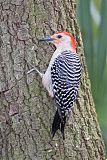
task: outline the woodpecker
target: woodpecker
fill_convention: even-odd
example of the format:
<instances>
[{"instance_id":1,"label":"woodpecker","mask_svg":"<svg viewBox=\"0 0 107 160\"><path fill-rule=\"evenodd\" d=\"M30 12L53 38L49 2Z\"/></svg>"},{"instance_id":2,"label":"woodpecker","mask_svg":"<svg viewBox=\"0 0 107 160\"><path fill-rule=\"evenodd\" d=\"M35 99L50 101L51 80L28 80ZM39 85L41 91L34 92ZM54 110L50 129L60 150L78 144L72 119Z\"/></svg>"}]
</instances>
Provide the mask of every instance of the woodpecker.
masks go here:
<instances>
[{"instance_id":1,"label":"woodpecker","mask_svg":"<svg viewBox=\"0 0 107 160\"><path fill-rule=\"evenodd\" d=\"M54 46L55 44L56 49L52 56L48 67L44 75L43 73L39 72L37 68L31 69L28 73L33 72L31 71L36 70L39 74L41 76L43 85L46 89L48 92L50 96L54 98L57 110L56 111L53 122L52 127L52 136L53 138L55 134L58 129L60 130L62 135L63 139L65 139L64 133L65 125L69 118L71 112L71 108L72 108L75 101L77 97L77 95L79 84L81 72L81 67L79 55L76 53L75 42L74 38L70 33L66 32L56 32L55 34L47 38L44 38L39 41L46 41L52 43Z\"/></svg>"}]
</instances>

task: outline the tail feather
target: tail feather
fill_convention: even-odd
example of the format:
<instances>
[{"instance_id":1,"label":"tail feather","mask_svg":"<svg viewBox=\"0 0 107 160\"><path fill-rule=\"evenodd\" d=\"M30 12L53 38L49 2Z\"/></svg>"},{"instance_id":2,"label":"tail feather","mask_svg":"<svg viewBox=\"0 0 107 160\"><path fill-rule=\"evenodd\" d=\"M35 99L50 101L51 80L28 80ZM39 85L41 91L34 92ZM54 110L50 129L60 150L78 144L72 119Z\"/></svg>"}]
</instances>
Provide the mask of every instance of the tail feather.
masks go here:
<instances>
[{"instance_id":1,"label":"tail feather","mask_svg":"<svg viewBox=\"0 0 107 160\"><path fill-rule=\"evenodd\" d=\"M63 123L61 123L61 130L60 128L62 135L64 141L65 138L64 132L66 121L66 117L63 118Z\"/></svg>"},{"instance_id":2,"label":"tail feather","mask_svg":"<svg viewBox=\"0 0 107 160\"><path fill-rule=\"evenodd\" d=\"M61 120L59 115L58 110L57 110L55 114L52 126L52 138L53 138L57 130L60 129Z\"/></svg>"},{"instance_id":3,"label":"tail feather","mask_svg":"<svg viewBox=\"0 0 107 160\"><path fill-rule=\"evenodd\" d=\"M58 109L55 114L52 126L52 138L53 138L55 134L58 129L60 130L64 141L65 138L64 133L64 132L66 120L66 117L63 118L63 123L62 120L58 112Z\"/></svg>"}]
</instances>

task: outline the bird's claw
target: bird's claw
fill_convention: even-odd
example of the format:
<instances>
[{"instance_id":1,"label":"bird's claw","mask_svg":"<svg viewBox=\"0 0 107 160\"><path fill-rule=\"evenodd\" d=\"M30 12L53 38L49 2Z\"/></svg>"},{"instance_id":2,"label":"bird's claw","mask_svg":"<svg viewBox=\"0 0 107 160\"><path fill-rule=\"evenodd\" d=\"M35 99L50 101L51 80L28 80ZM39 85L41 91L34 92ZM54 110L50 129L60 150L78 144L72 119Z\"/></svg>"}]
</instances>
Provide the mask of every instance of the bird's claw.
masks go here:
<instances>
[{"instance_id":1,"label":"bird's claw","mask_svg":"<svg viewBox=\"0 0 107 160\"><path fill-rule=\"evenodd\" d=\"M29 74L34 71L36 71L42 79L44 74L39 71L35 66L31 65L32 69L31 69L26 73Z\"/></svg>"},{"instance_id":2,"label":"bird's claw","mask_svg":"<svg viewBox=\"0 0 107 160\"><path fill-rule=\"evenodd\" d=\"M35 68L30 69L27 73L28 74L29 74L34 71L35 71Z\"/></svg>"}]
</instances>

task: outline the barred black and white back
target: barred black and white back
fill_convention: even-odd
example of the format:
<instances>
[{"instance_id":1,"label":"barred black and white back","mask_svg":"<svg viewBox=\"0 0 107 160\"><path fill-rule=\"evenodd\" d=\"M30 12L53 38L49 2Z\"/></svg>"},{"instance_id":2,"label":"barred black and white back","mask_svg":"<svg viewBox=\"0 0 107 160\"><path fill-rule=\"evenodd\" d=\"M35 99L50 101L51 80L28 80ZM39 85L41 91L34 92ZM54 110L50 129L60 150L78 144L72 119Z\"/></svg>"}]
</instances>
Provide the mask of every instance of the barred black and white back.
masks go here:
<instances>
[{"instance_id":1,"label":"barred black and white back","mask_svg":"<svg viewBox=\"0 0 107 160\"><path fill-rule=\"evenodd\" d=\"M80 60L78 54L73 53L70 51L64 51L56 58L51 68L51 76L53 88L54 96L55 101L57 106L57 110L53 121L52 130L52 135L54 136L57 130L60 129L64 140L64 129L66 121L69 119L70 111L76 99L79 85L81 68L80 64Z\"/></svg>"}]
</instances>

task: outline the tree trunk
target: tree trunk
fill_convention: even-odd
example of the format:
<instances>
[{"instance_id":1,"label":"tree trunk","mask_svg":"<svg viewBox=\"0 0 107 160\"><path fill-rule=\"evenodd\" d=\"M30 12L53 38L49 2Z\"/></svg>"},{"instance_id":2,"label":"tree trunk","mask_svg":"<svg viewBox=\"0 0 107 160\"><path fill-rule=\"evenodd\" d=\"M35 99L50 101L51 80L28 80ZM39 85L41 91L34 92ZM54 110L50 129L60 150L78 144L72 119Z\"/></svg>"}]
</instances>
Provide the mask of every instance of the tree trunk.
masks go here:
<instances>
[{"instance_id":1,"label":"tree trunk","mask_svg":"<svg viewBox=\"0 0 107 160\"><path fill-rule=\"evenodd\" d=\"M104 160L104 147L101 134L96 116L95 108L92 97L90 87L90 81L89 81L86 67L84 57L82 41L75 14L76 6L75 0L4 0L0 0L0 100L0 159L3 160L83 160ZM54 48L44 43L39 43L37 38L45 37L43 36L53 34L54 31L63 31L67 30L73 34L76 40L78 53L80 54L82 66L82 74L79 92L77 101L73 109L71 117L65 129L65 141L63 141L60 132L56 134L53 140L51 138L50 130L55 110L53 99L49 98L47 91L42 87L41 80L38 75L34 72L28 75L26 73L32 67L29 65L34 63L42 72L46 69L53 52Z\"/></svg>"}]
</instances>

